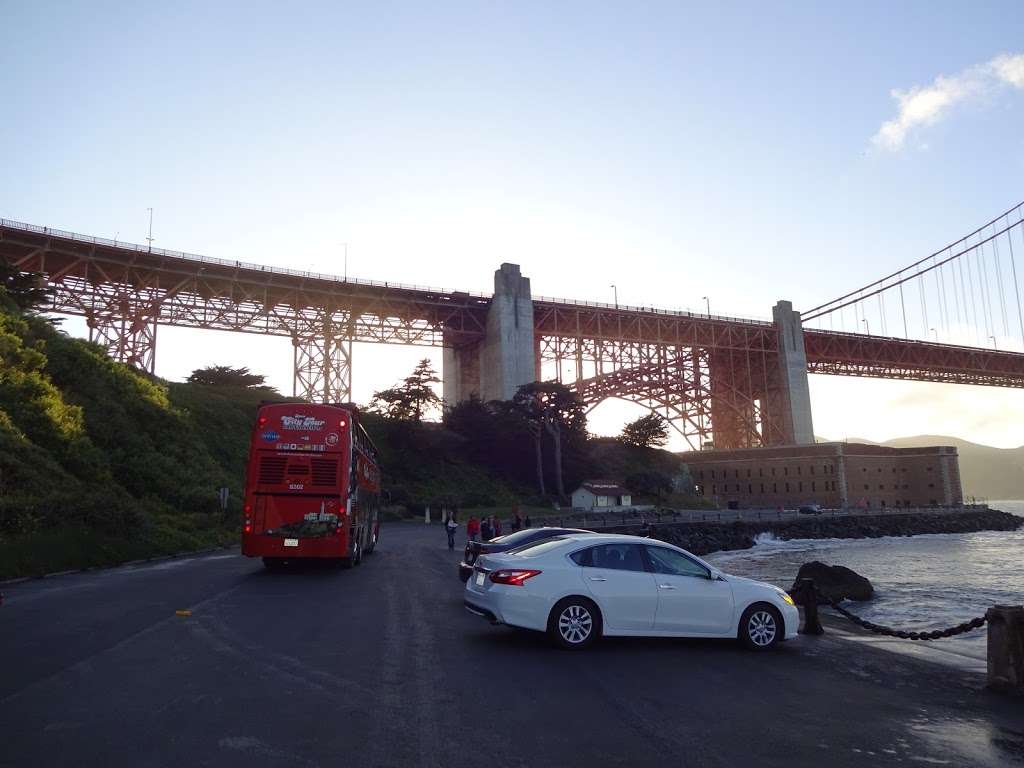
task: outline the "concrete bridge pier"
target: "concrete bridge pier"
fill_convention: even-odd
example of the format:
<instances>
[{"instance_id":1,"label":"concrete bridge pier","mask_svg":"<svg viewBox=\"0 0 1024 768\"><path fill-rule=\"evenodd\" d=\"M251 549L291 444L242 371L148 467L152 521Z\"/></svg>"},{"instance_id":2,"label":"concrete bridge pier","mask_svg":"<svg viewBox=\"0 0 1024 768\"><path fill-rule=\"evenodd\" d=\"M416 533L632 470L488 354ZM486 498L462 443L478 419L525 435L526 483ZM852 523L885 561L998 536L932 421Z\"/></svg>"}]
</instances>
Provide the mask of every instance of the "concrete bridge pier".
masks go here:
<instances>
[{"instance_id":1,"label":"concrete bridge pier","mask_svg":"<svg viewBox=\"0 0 1024 768\"><path fill-rule=\"evenodd\" d=\"M504 262L494 275L494 293L487 316L485 337L480 341L457 347L445 347L442 368L443 398L447 406L451 406L468 399L475 394L485 401L512 399L518 387L536 380L536 345L534 335L533 306L529 279L521 275L519 265Z\"/></svg>"},{"instance_id":2,"label":"concrete bridge pier","mask_svg":"<svg viewBox=\"0 0 1024 768\"><path fill-rule=\"evenodd\" d=\"M778 415L787 442L797 445L810 445L814 443L814 433L808 381L807 362L800 312L794 311L790 301L780 300L772 310L779 341L779 385L776 399L780 407Z\"/></svg>"}]
</instances>

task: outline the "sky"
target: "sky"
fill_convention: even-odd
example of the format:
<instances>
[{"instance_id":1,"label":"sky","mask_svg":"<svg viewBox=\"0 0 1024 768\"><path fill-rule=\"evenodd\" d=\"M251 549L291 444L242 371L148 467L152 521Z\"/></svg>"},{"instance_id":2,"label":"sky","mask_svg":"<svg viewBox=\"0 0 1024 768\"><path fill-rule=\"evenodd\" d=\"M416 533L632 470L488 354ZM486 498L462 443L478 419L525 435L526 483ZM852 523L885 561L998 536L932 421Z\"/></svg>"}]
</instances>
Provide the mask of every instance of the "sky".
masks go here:
<instances>
[{"instance_id":1,"label":"sky","mask_svg":"<svg viewBox=\"0 0 1024 768\"><path fill-rule=\"evenodd\" d=\"M611 301L614 283L621 303L699 309L708 301L714 313L767 318L779 298L810 308L926 256L1024 199L1024 57L1024 25L1016 3L909 2L897 4L492 3L24 2L0 1L0 217L143 243L152 206L154 245L231 259L341 274L346 243L349 276L489 292L499 263L518 262L537 295ZM1006 448L1023 443L1024 391L813 376L811 386L816 434L832 438L947 434ZM160 327L156 373L175 380L206 364L244 364L291 393L291 349L288 340ZM438 349L355 346L354 400L363 402L407 373L421 356L442 364ZM608 402L591 413L591 431L613 434L641 410ZM1024 339L1007 333L1000 346L1024 349ZM68 320L68 332L83 333L80 321Z\"/></svg>"}]
</instances>

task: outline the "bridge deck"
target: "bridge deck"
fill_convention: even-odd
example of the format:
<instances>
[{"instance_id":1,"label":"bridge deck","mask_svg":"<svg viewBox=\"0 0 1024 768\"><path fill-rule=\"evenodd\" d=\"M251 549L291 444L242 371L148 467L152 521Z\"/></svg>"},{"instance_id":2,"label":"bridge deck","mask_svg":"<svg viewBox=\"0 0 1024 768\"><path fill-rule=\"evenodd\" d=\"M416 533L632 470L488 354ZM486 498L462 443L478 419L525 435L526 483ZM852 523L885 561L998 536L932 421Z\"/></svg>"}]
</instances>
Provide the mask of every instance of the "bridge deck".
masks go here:
<instances>
[{"instance_id":1,"label":"bridge deck","mask_svg":"<svg viewBox=\"0 0 1024 768\"><path fill-rule=\"evenodd\" d=\"M483 338L490 297L484 294L338 276L215 258L99 238L0 219L0 258L22 269L44 273L54 290L53 312L85 317L92 322L119 315L143 322L304 338L329 333L351 336L355 341L455 347ZM761 356L778 351L775 326L767 321L680 311L538 297L534 299L535 332L542 339L567 339L628 347L640 345L678 351L697 349ZM1018 387L1024 387L1024 354L874 336L805 330L805 345L810 373ZM570 353L556 343L546 346L550 354ZM610 359L630 360L630 354L616 353ZM646 352L635 357L650 359Z\"/></svg>"}]
</instances>

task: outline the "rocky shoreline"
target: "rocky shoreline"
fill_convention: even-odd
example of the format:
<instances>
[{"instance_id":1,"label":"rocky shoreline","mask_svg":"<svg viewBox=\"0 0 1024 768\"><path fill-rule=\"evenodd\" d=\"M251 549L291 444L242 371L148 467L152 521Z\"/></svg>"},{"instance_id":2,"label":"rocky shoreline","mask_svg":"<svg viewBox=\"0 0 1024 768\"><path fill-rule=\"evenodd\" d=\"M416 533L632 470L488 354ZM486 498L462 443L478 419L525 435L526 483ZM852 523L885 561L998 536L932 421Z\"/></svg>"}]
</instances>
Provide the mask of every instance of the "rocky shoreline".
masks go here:
<instances>
[{"instance_id":1,"label":"rocky shoreline","mask_svg":"<svg viewBox=\"0 0 1024 768\"><path fill-rule=\"evenodd\" d=\"M994 509L928 514L835 517L824 515L790 520L740 521L725 523L695 522L650 524L649 529L639 525L616 529L616 532L650 536L679 546L697 555L702 555L717 551L739 550L753 548L757 534L770 533L777 539L855 539L985 531L1012 531L1024 526L1024 518Z\"/></svg>"}]
</instances>

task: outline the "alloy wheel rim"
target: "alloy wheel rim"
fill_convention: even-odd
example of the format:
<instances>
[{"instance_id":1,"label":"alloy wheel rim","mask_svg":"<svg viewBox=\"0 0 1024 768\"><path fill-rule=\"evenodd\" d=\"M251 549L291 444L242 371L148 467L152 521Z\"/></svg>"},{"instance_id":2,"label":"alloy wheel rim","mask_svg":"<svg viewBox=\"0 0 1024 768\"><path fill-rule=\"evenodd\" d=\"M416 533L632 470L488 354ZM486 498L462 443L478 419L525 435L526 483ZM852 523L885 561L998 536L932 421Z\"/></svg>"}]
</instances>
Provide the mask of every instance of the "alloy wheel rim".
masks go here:
<instances>
[{"instance_id":1,"label":"alloy wheel rim","mask_svg":"<svg viewBox=\"0 0 1024 768\"><path fill-rule=\"evenodd\" d=\"M593 620L588 610L580 605L570 605L563 610L558 619L558 626L561 637L570 644L579 644L585 641L591 634L593 627Z\"/></svg>"},{"instance_id":2,"label":"alloy wheel rim","mask_svg":"<svg viewBox=\"0 0 1024 768\"><path fill-rule=\"evenodd\" d=\"M748 625L748 634L752 642L756 645L761 647L769 645L774 639L776 635L776 622L774 617L769 611L758 611L751 616Z\"/></svg>"}]
</instances>

